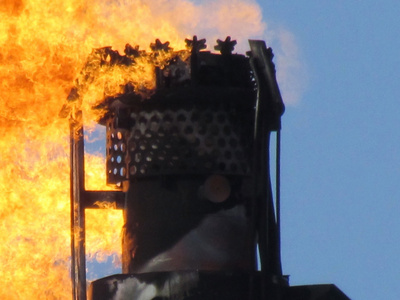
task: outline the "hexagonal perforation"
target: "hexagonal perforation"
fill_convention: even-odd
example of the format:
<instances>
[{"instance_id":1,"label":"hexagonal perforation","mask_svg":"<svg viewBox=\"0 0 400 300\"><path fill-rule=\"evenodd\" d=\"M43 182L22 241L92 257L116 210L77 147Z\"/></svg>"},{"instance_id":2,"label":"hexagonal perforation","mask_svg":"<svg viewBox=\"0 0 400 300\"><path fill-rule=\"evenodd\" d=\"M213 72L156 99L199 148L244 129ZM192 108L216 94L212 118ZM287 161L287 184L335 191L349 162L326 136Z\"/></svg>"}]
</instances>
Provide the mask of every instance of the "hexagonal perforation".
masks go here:
<instances>
[{"instance_id":1,"label":"hexagonal perforation","mask_svg":"<svg viewBox=\"0 0 400 300\"><path fill-rule=\"evenodd\" d=\"M241 132L241 125L235 123L236 112L221 107L199 108L194 106L190 109L141 111L131 111L129 115L130 130L123 130L113 127L113 120L109 121L107 137L108 142L107 153L107 160L108 182L113 183L120 182L129 178L157 175L176 174L187 174L218 173L238 175L245 175L250 172L249 157L244 154L248 152L248 146L243 140L243 135L248 133L245 129Z\"/></svg>"}]
</instances>

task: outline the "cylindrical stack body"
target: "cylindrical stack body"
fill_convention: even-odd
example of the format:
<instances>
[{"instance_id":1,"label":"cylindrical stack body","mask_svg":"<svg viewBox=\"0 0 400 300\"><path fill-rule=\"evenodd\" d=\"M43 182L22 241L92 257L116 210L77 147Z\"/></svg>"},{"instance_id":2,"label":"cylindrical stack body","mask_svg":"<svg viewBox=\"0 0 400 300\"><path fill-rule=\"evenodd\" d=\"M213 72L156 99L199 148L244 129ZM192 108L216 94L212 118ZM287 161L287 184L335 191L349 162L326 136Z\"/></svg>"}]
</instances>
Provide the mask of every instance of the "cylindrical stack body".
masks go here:
<instances>
[{"instance_id":1,"label":"cylindrical stack body","mask_svg":"<svg viewBox=\"0 0 400 300\"><path fill-rule=\"evenodd\" d=\"M214 54L207 52L191 53L197 58L166 67L164 71L157 69L157 90L149 99L143 100L134 94L125 94L111 99L108 112L103 121L107 127L107 166L109 183L121 184L126 194L122 248L123 273L128 274L123 279L113 278L107 285L121 286L116 290L131 289L135 299L140 299L143 286L155 292L152 297L164 297L170 299L258 299L260 275L257 271L256 244L256 222L254 214L255 194L254 164L257 160L254 155L257 93L249 59L242 55ZM189 69L191 81L180 81L172 75L185 73Z\"/></svg>"},{"instance_id":2,"label":"cylindrical stack body","mask_svg":"<svg viewBox=\"0 0 400 300\"><path fill-rule=\"evenodd\" d=\"M131 124L136 123L130 128L127 140L129 185L126 197L125 220L123 247L123 269L126 273L183 270L254 270L254 252L247 249L251 244L246 239L249 235L249 214L251 161L250 157L252 142L252 98L243 99L239 97L253 96L237 89L224 88L213 88L219 95L215 96L208 90L206 101L202 99L202 92L200 88L180 90L181 104L178 100L174 109L130 112Z\"/></svg>"}]
</instances>

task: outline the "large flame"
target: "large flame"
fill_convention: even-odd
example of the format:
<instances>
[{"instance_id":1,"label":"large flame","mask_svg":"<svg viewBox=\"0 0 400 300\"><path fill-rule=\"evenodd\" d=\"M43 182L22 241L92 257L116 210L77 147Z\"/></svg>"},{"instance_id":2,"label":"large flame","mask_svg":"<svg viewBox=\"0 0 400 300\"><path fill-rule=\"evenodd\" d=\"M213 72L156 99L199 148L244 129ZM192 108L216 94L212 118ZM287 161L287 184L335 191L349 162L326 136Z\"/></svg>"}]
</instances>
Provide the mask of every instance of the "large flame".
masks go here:
<instances>
[{"instance_id":1,"label":"large flame","mask_svg":"<svg viewBox=\"0 0 400 300\"><path fill-rule=\"evenodd\" d=\"M71 287L69 271L70 247L69 162L68 121L58 117L59 112L93 48L109 46L122 51L126 42L146 48L157 38L167 42L176 50L184 48L184 39L195 34L202 38L206 36L211 47L216 39L231 35L244 43L248 37L259 37L263 30L260 9L254 1L246 0L199 1L179 0L174 1L106 0L87 1L77 0L0 0L0 215L0 274L1 280L0 299L71 299ZM101 258L108 254L120 252L119 230L122 225L121 212L96 210L88 213L87 226L87 253L89 257ZM87 189L105 189L104 156L88 155L87 160ZM101 96L95 94L84 99L85 107L92 107ZM114 73L113 78L120 76Z\"/></svg>"}]
</instances>

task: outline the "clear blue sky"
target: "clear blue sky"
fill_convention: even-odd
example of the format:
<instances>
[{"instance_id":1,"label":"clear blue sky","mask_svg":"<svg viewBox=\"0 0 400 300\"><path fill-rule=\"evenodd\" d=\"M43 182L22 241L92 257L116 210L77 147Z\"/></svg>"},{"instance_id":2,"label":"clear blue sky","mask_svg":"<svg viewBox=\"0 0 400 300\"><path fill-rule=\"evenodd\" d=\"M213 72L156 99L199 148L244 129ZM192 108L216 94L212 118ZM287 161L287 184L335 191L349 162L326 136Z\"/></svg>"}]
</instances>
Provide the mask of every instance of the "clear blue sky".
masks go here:
<instances>
[{"instance_id":1,"label":"clear blue sky","mask_svg":"<svg viewBox=\"0 0 400 300\"><path fill-rule=\"evenodd\" d=\"M265 21L272 32L287 31L292 34L303 69L296 76L306 77L306 88L301 94L296 104L287 106L283 119L282 144L282 255L284 272L291 275L291 284L334 283L352 299L400 299L400 183L400 136L399 132L400 100L399 72L400 68L400 1L347 0L325 1L269 0L259 2L262 7ZM269 43L274 48L280 48L276 38Z\"/></svg>"},{"instance_id":2,"label":"clear blue sky","mask_svg":"<svg viewBox=\"0 0 400 300\"><path fill-rule=\"evenodd\" d=\"M283 95L287 105L283 118L282 143L282 176L281 180L282 208L282 261L285 274L289 274L291 285L334 283L353 300L400 300L400 217L400 186L399 182L400 164L400 136L399 132L400 98L399 70L400 66L400 1L346 0L325 1L315 0L304 1L292 0L258 0L266 26L265 37L267 44L274 49L278 75Z\"/></svg>"}]
</instances>

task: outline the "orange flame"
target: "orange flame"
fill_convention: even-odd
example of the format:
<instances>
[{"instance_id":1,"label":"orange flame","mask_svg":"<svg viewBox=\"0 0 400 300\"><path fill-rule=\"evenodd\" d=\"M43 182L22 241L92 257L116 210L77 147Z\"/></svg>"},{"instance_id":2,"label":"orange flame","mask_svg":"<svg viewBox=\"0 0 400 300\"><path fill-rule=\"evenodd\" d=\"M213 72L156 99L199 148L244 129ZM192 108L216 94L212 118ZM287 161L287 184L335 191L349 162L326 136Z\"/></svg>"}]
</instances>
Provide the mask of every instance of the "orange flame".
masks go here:
<instances>
[{"instance_id":1,"label":"orange flame","mask_svg":"<svg viewBox=\"0 0 400 300\"><path fill-rule=\"evenodd\" d=\"M184 49L184 37L190 37L194 34L207 36L210 41L233 34L236 39L261 36L264 27L258 5L249 0L228 0L196 2L185 0L170 1L110 0L85 1L81 0L0 0L0 225L0 274L2 285L0 289L0 299L71 299L71 287L69 271L70 249L70 230L68 121L57 117L67 97L93 48L113 45L113 49L122 49L127 42L139 45L148 45L157 38L170 42L174 50ZM120 252L120 241L119 232L122 225L121 212L109 210L95 210L87 213L87 252L89 256L99 259L110 253ZM87 189L105 189L105 165L103 156L87 156ZM86 114L90 113L90 108L103 97L96 88L91 87L83 101ZM107 80L121 76L113 73ZM129 75L127 70L122 70L124 78Z\"/></svg>"}]
</instances>

